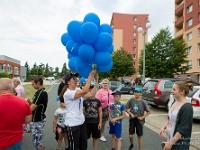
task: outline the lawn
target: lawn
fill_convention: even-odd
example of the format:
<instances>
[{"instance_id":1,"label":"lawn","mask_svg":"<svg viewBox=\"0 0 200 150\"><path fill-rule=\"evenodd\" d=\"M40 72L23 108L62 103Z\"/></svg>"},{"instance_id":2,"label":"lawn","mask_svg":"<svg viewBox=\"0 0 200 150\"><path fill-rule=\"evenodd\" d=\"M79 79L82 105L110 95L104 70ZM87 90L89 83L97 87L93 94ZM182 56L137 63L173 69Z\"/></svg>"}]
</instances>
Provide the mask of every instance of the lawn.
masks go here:
<instances>
[{"instance_id":1,"label":"lawn","mask_svg":"<svg viewBox=\"0 0 200 150\"><path fill-rule=\"evenodd\" d=\"M23 85L23 86L25 90L25 94L26 98L30 99L31 101L36 91L32 86L31 84L25 84L27 85ZM52 85L50 85L43 85L47 91L51 86Z\"/></svg>"}]
</instances>

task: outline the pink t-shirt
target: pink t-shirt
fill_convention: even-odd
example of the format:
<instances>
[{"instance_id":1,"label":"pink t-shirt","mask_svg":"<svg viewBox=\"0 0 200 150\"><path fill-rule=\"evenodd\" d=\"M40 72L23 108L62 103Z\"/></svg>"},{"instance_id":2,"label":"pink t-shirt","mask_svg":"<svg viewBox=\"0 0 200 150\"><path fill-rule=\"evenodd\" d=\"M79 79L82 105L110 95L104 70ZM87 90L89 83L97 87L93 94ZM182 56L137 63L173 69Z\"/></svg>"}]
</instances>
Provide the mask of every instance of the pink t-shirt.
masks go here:
<instances>
[{"instance_id":1,"label":"pink t-shirt","mask_svg":"<svg viewBox=\"0 0 200 150\"><path fill-rule=\"evenodd\" d=\"M98 90L95 97L100 100L102 107L103 108L107 107L108 105L108 110L110 110L110 108L109 107L112 102L114 102L114 98L112 94L111 96L112 92L113 94L112 90L108 89L108 90L99 89L101 90ZM109 96L109 101L108 99Z\"/></svg>"},{"instance_id":2,"label":"pink t-shirt","mask_svg":"<svg viewBox=\"0 0 200 150\"><path fill-rule=\"evenodd\" d=\"M22 85L18 85L15 89L18 95L20 95L20 97L25 98L25 93L24 89Z\"/></svg>"}]
</instances>

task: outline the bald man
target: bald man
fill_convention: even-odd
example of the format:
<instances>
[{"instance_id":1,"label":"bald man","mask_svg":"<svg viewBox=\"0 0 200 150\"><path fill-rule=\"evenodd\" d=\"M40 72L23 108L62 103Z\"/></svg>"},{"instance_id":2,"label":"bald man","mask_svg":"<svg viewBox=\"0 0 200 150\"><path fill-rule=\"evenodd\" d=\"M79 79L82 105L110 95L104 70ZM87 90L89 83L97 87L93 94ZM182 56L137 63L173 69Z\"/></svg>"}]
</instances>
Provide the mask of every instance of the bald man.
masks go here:
<instances>
[{"instance_id":1,"label":"bald man","mask_svg":"<svg viewBox=\"0 0 200 150\"><path fill-rule=\"evenodd\" d=\"M8 150L12 149L17 150L21 150L22 140L23 136L23 132L22 127L23 123L30 123L32 119L32 112L29 105L27 101L24 100L24 99L14 95L13 92L14 85L12 80L7 78L1 78L0 81L0 150Z\"/></svg>"},{"instance_id":2,"label":"bald man","mask_svg":"<svg viewBox=\"0 0 200 150\"><path fill-rule=\"evenodd\" d=\"M23 87L20 83L20 79L16 78L13 78L14 87L17 94L17 96L24 98L25 98L25 91Z\"/></svg>"}]
</instances>

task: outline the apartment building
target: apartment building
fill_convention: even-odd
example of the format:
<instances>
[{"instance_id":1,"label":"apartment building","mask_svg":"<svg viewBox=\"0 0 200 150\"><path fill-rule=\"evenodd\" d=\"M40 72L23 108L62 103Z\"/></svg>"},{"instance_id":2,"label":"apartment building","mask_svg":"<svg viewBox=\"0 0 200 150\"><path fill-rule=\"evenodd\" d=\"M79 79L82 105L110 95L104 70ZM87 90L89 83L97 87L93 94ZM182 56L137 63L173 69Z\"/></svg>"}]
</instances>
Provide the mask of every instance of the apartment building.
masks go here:
<instances>
[{"instance_id":1,"label":"apartment building","mask_svg":"<svg viewBox=\"0 0 200 150\"><path fill-rule=\"evenodd\" d=\"M188 47L187 54L188 52L188 57L187 59L188 61L186 65L190 66L192 68L185 74L183 74L179 77L184 78L191 78L196 81L200 83L200 0L175 0L175 28L174 30L175 34L175 38L182 39L184 39L187 43ZM178 74L174 77L180 76Z\"/></svg>"},{"instance_id":2,"label":"apartment building","mask_svg":"<svg viewBox=\"0 0 200 150\"><path fill-rule=\"evenodd\" d=\"M142 33L138 33L138 28L141 27L147 31L146 37L145 38L147 42L148 38L148 29L146 28L146 24L148 21L148 14L129 14L113 13L110 25L112 26L113 30L113 40L114 50L118 50L121 46L133 56L133 68L134 66L137 72L139 59L140 55L140 52L143 48L144 40L143 42L143 37ZM134 78L140 75L138 74L139 73L135 74L131 77L129 78Z\"/></svg>"},{"instance_id":3,"label":"apartment building","mask_svg":"<svg viewBox=\"0 0 200 150\"><path fill-rule=\"evenodd\" d=\"M9 57L4 55L0 55L0 72L5 72L10 74L12 78L15 77L20 77L21 73L20 75L21 64L20 66L20 61Z\"/></svg>"}]
</instances>

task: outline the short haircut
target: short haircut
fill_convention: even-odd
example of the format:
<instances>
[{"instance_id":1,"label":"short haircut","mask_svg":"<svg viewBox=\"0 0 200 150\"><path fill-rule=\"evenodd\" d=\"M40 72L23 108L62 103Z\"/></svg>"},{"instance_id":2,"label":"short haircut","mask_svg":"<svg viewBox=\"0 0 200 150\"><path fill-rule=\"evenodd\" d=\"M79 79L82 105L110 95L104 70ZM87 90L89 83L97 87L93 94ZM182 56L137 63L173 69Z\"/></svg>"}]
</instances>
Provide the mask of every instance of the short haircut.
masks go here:
<instances>
[{"instance_id":1,"label":"short haircut","mask_svg":"<svg viewBox=\"0 0 200 150\"><path fill-rule=\"evenodd\" d=\"M14 83L15 80L19 85L21 81L20 80L20 79L15 77L15 78L12 79Z\"/></svg>"},{"instance_id":2,"label":"short haircut","mask_svg":"<svg viewBox=\"0 0 200 150\"><path fill-rule=\"evenodd\" d=\"M6 78L1 78L3 79L0 79L1 80L0 83L0 90L5 90L5 91L9 90L13 90L14 89L14 85L11 79L8 79L8 82L6 82L2 81ZM9 80L10 80L10 81L9 82Z\"/></svg>"},{"instance_id":3,"label":"short haircut","mask_svg":"<svg viewBox=\"0 0 200 150\"><path fill-rule=\"evenodd\" d=\"M34 83L38 83L39 81L40 85L43 85L43 78L40 76L35 76L31 78L31 81L34 81Z\"/></svg>"}]
</instances>

